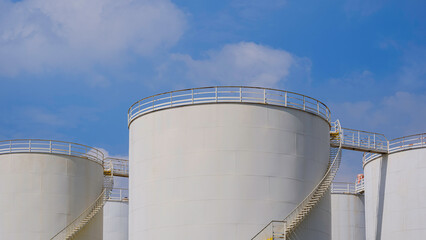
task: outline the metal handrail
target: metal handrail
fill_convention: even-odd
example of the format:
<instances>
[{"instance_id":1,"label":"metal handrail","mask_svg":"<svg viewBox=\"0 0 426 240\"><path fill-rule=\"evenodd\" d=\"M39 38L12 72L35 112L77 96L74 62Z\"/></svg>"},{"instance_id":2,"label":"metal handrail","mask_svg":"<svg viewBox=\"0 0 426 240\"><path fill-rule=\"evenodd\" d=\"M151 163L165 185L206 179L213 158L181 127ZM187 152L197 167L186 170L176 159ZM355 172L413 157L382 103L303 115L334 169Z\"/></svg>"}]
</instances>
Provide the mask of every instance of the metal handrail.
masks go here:
<instances>
[{"instance_id":1,"label":"metal handrail","mask_svg":"<svg viewBox=\"0 0 426 240\"><path fill-rule=\"evenodd\" d=\"M308 96L292 92L269 88L252 87L242 86L217 86L215 87L210 87L194 88L167 92L155 95L139 100L130 107L128 111L128 126L130 126L131 122L138 117L150 112L162 109L180 106L208 103L236 103L240 102L247 103L255 103L286 107L301 110L315 114L330 122L330 110L324 103Z\"/></svg>"},{"instance_id":2,"label":"metal handrail","mask_svg":"<svg viewBox=\"0 0 426 240\"><path fill-rule=\"evenodd\" d=\"M364 182L364 178L363 178L358 181L356 181L355 186L355 193L359 193L364 192L365 187Z\"/></svg>"},{"instance_id":3,"label":"metal handrail","mask_svg":"<svg viewBox=\"0 0 426 240\"><path fill-rule=\"evenodd\" d=\"M364 180L363 178L354 183L340 182L333 182L331 188L331 193L344 194L356 194L360 193L364 191Z\"/></svg>"},{"instance_id":4,"label":"metal handrail","mask_svg":"<svg viewBox=\"0 0 426 240\"><path fill-rule=\"evenodd\" d=\"M51 240L61 240L68 239L68 236L72 234L72 230L73 231L82 223L84 219L86 219L89 214L97 210L95 209L98 208L104 204L108 190L105 187L102 192L94 202L86 209L76 218L68 225L59 232L53 237L52 236Z\"/></svg>"},{"instance_id":5,"label":"metal handrail","mask_svg":"<svg viewBox=\"0 0 426 240\"><path fill-rule=\"evenodd\" d=\"M341 136L341 126L339 120L336 120L331 127L331 133L338 133L340 136L330 136L330 163L326 172L323 177L310 193L294 208L283 221L278 221L285 226L281 234L280 239L287 239L288 235L295 231L297 227L303 220L311 210L320 200L329 188L333 180L336 175L340 165L341 159L341 154L342 144L340 134ZM263 236L271 235L270 231L272 231L272 224L276 221L272 221L252 238L252 240L264 240Z\"/></svg>"},{"instance_id":6,"label":"metal handrail","mask_svg":"<svg viewBox=\"0 0 426 240\"><path fill-rule=\"evenodd\" d=\"M114 172L114 176L128 177L129 175L129 161L126 159L116 158L108 157L104 160L110 162L113 166Z\"/></svg>"},{"instance_id":7,"label":"metal handrail","mask_svg":"<svg viewBox=\"0 0 426 240\"><path fill-rule=\"evenodd\" d=\"M322 197L330 186L332 181L336 175L340 165L341 159L341 147L342 143L341 140L335 140L339 142L339 146L335 148L330 147L330 157L334 157L328 169L323 177L312 191L306 197L284 220L288 224L288 228L286 230L286 235L294 230L301 221L297 219L302 216L306 216L304 212L305 212L307 207L311 201L318 198L314 196L319 193ZM339 133L341 132L341 125L338 119L334 124ZM320 197L318 200L315 200L315 205L319 201ZM295 226L292 224L295 223Z\"/></svg>"},{"instance_id":8,"label":"metal handrail","mask_svg":"<svg viewBox=\"0 0 426 240\"><path fill-rule=\"evenodd\" d=\"M103 165L103 160L104 156L102 152L95 148L88 146L76 143L61 141L52 140L32 139L16 139L10 140L0 141L0 154L21 153L47 153L67 155L85 158L96 162Z\"/></svg>"},{"instance_id":9,"label":"metal handrail","mask_svg":"<svg viewBox=\"0 0 426 240\"><path fill-rule=\"evenodd\" d=\"M388 150L387 152L388 154L406 150L426 147L426 133L419 133L421 134L416 134L402 137L393 139L388 141ZM365 153L363 157L363 164L364 166L372 160L381 156L380 154L369 153Z\"/></svg>"},{"instance_id":10,"label":"metal handrail","mask_svg":"<svg viewBox=\"0 0 426 240\"><path fill-rule=\"evenodd\" d=\"M341 128L341 139L343 147L347 146L349 147L353 147L354 149L358 149L366 151L370 150L380 152L386 152L388 149L388 141L384 134L377 133L364 131L351 129L347 128Z\"/></svg>"},{"instance_id":11,"label":"metal handrail","mask_svg":"<svg viewBox=\"0 0 426 240\"><path fill-rule=\"evenodd\" d=\"M128 201L129 199L129 192L128 188L113 188L109 197L108 201Z\"/></svg>"},{"instance_id":12,"label":"metal handrail","mask_svg":"<svg viewBox=\"0 0 426 240\"><path fill-rule=\"evenodd\" d=\"M111 192L114 184L114 180L112 175L104 175L104 182L101 194L97 198L92 204L88 207L77 217L70 223L49 240L67 240L71 239L94 217L101 211L106 202L110 197Z\"/></svg>"},{"instance_id":13,"label":"metal handrail","mask_svg":"<svg viewBox=\"0 0 426 240\"><path fill-rule=\"evenodd\" d=\"M284 234L286 227L286 223L285 221L281 221L273 220L267 225L258 233L251 239L254 240L268 240L281 239L285 239L285 235Z\"/></svg>"},{"instance_id":14,"label":"metal handrail","mask_svg":"<svg viewBox=\"0 0 426 240\"><path fill-rule=\"evenodd\" d=\"M331 189L331 193L346 193L355 194L356 192L355 188L355 184L354 183L340 182L333 182L330 189Z\"/></svg>"}]
</instances>

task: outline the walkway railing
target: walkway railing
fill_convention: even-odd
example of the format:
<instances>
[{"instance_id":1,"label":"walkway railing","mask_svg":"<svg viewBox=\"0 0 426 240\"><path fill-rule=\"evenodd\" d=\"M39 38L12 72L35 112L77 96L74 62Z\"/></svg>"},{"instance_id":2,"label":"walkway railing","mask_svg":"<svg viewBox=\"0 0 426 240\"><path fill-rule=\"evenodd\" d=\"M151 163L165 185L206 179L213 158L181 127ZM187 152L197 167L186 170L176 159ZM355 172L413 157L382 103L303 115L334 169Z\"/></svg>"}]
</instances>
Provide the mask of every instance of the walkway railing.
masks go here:
<instances>
[{"instance_id":1,"label":"walkway railing","mask_svg":"<svg viewBox=\"0 0 426 240\"><path fill-rule=\"evenodd\" d=\"M361 151L367 152L382 153L387 153L388 149L388 142L385 136L382 134L351 129L346 128L342 128L341 131L342 131L340 135L342 143L342 148L345 149Z\"/></svg>"},{"instance_id":2,"label":"walkway railing","mask_svg":"<svg viewBox=\"0 0 426 240\"><path fill-rule=\"evenodd\" d=\"M129 199L129 190L126 188L113 188L110 195L108 200L111 201L128 201Z\"/></svg>"},{"instance_id":3,"label":"walkway railing","mask_svg":"<svg viewBox=\"0 0 426 240\"><path fill-rule=\"evenodd\" d=\"M362 179L358 182L357 180L355 183L337 182L333 182L331 188L331 193L350 194L356 194L360 193L364 191L364 179Z\"/></svg>"},{"instance_id":4,"label":"walkway railing","mask_svg":"<svg viewBox=\"0 0 426 240\"><path fill-rule=\"evenodd\" d=\"M104 160L107 162L111 162L111 163L113 166L114 171L113 174L114 176L123 177L129 177L129 162L127 159L113 158L111 158L109 157Z\"/></svg>"},{"instance_id":5,"label":"walkway railing","mask_svg":"<svg viewBox=\"0 0 426 240\"><path fill-rule=\"evenodd\" d=\"M196 88L167 92L148 97L134 103L128 110L128 124L138 117L150 112L162 109L180 106L208 103L238 103L236 102L266 104L270 105L287 107L301 110L315 114L323 118L328 121L330 120L330 111L326 105L316 99L297 93L274 89L254 87L232 86L220 86L216 87L212 87Z\"/></svg>"},{"instance_id":6,"label":"walkway railing","mask_svg":"<svg viewBox=\"0 0 426 240\"><path fill-rule=\"evenodd\" d=\"M386 153L392 153L401 151L409 149L421 148L426 147L426 133L420 133L422 134L418 134L406 136L394 139L389 141L388 144L388 152ZM363 157L363 163L364 165L376 158L381 156L380 154L370 153L365 153Z\"/></svg>"},{"instance_id":7,"label":"walkway railing","mask_svg":"<svg viewBox=\"0 0 426 240\"><path fill-rule=\"evenodd\" d=\"M364 186L364 178L360 179L360 180L355 182L355 192L358 193L364 192L365 187Z\"/></svg>"},{"instance_id":8,"label":"walkway railing","mask_svg":"<svg viewBox=\"0 0 426 240\"><path fill-rule=\"evenodd\" d=\"M331 186L331 193L344 193L355 194L355 185L354 183L338 182L333 182Z\"/></svg>"},{"instance_id":9,"label":"walkway railing","mask_svg":"<svg viewBox=\"0 0 426 240\"><path fill-rule=\"evenodd\" d=\"M51 140L31 139L16 139L14 140L0 141L0 154L17 153L47 153L60 154L86 158L90 160L94 161L102 165L104 156L102 152L98 149L80 144L68 142Z\"/></svg>"}]
</instances>

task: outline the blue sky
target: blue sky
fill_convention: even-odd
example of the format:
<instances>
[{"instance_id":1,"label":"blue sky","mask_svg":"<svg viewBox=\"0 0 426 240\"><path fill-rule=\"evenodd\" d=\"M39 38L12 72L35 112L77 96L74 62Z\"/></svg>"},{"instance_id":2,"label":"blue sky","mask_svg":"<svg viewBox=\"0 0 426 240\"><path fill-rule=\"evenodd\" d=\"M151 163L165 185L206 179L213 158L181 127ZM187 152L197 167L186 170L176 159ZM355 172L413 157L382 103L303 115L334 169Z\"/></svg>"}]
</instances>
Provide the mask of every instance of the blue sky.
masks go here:
<instances>
[{"instance_id":1,"label":"blue sky","mask_svg":"<svg viewBox=\"0 0 426 240\"><path fill-rule=\"evenodd\" d=\"M109 0L28 0L18 1L0 0L0 101L0 139L29 138L53 139L77 142L106 149L113 156L128 156L128 132L126 124L126 112L132 103L144 97L166 91L194 87L218 85L250 85L278 88L302 93L323 101L330 107L334 119L340 119L344 127L381 132L390 138L425 132L426 74L426 2L419 0L400 1L364 0L293 1L289 0L230 0L226 1L166 0L113 1ZM345 152L343 165L338 180L351 180L361 169L361 154Z\"/></svg>"}]
</instances>

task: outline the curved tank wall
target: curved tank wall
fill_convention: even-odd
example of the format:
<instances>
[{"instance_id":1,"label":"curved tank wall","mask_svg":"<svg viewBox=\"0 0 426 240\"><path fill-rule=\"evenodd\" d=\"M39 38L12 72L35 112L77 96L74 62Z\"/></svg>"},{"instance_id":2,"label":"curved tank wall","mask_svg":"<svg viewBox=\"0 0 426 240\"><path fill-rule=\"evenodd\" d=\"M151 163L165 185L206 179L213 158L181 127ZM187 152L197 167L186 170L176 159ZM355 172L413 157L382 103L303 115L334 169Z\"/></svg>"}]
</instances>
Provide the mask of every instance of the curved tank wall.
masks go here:
<instances>
[{"instance_id":1,"label":"curved tank wall","mask_svg":"<svg viewBox=\"0 0 426 240\"><path fill-rule=\"evenodd\" d=\"M100 164L90 160L78 157L64 155L44 153L12 153L8 154L0 154L0 239L25 240L29 239L44 240L51 238L85 210L99 195L102 191L103 183L103 168ZM94 219L79 232L75 239L80 240L102 240L102 213L98 213Z\"/></svg>"},{"instance_id":2,"label":"curved tank wall","mask_svg":"<svg viewBox=\"0 0 426 240\"><path fill-rule=\"evenodd\" d=\"M364 199L364 195L360 194L342 193L332 193L331 196L332 236L331 240L365 240L365 216Z\"/></svg>"},{"instance_id":3,"label":"curved tank wall","mask_svg":"<svg viewBox=\"0 0 426 240\"><path fill-rule=\"evenodd\" d=\"M103 240L128 240L128 219L129 201L107 201L103 209L104 217Z\"/></svg>"},{"instance_id":4,"label":"curved tank wall","mask_svg":"<svg viewBox=\"0 0 426 240\"><path fill-rule=\"evenodd\" d=\"M365 177L366 230L366 234L367 240L380 239L386 240L407 239L426 239L426 165L426 148L419 148L392 153L369 161L364 167Z\"/></svg>"},{"instance_id":5,"label":"curved tank wall","mask_svg":"<svg viewBox=\"0 0 426 240\"><path fill-rule=\"evenodd\" d=\"M219 103L175 107L149 113L134 120L129 126L130 134L130 174L129 239L174 239L245 240L250 239L268 223L272 220L283 219L315 187L326 171L329 159L329 123L321 117L299 110L268 105L239 103ZM331 239L331 229L330 198L328 194L302 225L298 235L306 239Z\"/></svg>"}]
</instances>

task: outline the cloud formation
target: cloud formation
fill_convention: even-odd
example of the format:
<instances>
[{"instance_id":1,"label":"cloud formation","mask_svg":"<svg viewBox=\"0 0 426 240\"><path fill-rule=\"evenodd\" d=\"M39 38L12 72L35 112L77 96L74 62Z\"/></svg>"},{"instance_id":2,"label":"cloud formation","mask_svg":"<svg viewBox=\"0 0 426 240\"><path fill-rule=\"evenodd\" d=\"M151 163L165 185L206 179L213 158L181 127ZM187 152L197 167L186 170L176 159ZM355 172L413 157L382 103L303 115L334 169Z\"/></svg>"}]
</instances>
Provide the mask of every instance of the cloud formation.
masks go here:
<instances>
[{"instance_id":1,"label":"cloud formation","mask_svg":"<svg viewBox=\"0 0 426 240\"><path fill-rule=\"evenodd\" d=\"M184 77L197 84L243 85L247 85L269 87L276 87L279 82L285 82L292 70L302 66L303 71L309 71L310 61L295 56L286 51L272 48L250 42L242 42L235 44L228 44L219 50L214 50L208 51L204 59L195 59L189 55L181 54L176 54L172 55L173 64L181 64L178 68L183 69Z\"/></svg>"},{"instance_id":2,"label":"cloud formation","mask_svg":"<svg viewBox=\"0 0 426 240\"><path fill-rule=\"evenodd\" d=\"M51 71L56 68L71 70L90 69L99 64L117 63L128 55L145 56L152 54L160 49L167 48L175 44L183 33L186 26L186 18L183 12L168 0L125 0L121 1L105 0L75 0L71 1L63 0L26 0L14 3L7 0L0 0L0 74L14 75L24 71L32 73L36 72Z\"/></svg>"},{"instance_id":3,"label":"cloud formation","mask_svg":"<svg viewBox=\"0 0 426 240\"><path fill-rule=\"evenodd\" d=\"M426 131L424 123L424 119L426 119L426 110L423 105L426 101L426 94L415 94L407 92L396 92L394 95L386 96L375 102L371 100L367 101L348 102L333 104L332 108L336 113L336 117L341 117L343 126L349 128L358 128L362 126L369 129L361 129L363 130L380 132L385 134L389 138L394 138L414 134L421 133Z\"/></svg>"}]
</instances>

